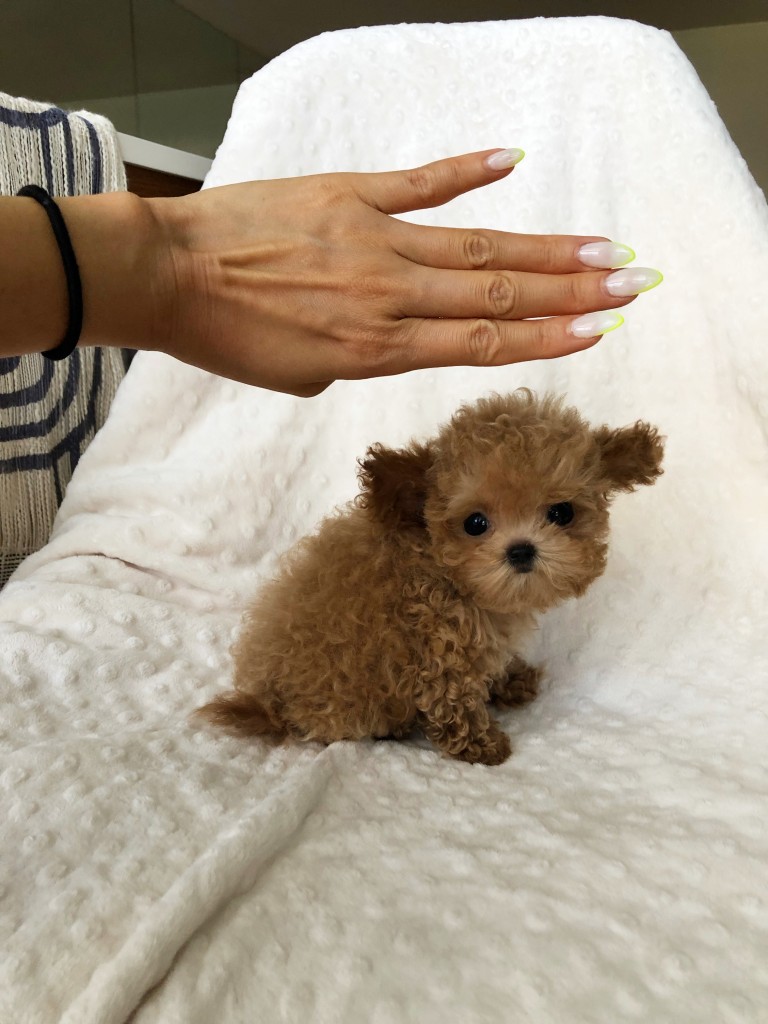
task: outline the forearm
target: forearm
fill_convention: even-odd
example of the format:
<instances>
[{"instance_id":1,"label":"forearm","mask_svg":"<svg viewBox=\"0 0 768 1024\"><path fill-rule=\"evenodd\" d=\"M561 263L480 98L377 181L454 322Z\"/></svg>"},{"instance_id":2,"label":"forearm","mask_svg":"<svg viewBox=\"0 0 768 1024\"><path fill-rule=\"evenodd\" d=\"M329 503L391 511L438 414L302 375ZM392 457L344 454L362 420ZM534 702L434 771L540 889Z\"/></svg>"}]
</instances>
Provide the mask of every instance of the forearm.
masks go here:
<instances>
[{"instance_id":1,"label":"forearm","mask_svg":"<svg viewBox=\"0 0 768 1024\"><path fill-rule=\"evenodd\" d=\"M172 263L164 252L165 242L149 202L129 193L109 193L101 195L55 198L69 232L80 273L83 295L83 326L79 346L100 345L161 349L172 305ZM43 208L32 198L0 197L0 357L50 349L59 343L66 330L69 313L65 274L61 257L49 220Z\"/></svg>"}]
</instances>

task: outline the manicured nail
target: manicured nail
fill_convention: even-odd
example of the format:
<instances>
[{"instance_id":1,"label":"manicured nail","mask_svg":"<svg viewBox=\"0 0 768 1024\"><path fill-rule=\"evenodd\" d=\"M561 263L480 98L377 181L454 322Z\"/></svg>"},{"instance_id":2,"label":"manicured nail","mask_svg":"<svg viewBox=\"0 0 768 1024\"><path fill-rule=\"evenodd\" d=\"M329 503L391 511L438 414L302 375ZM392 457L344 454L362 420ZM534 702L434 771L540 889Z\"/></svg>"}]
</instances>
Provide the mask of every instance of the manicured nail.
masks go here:
<instances>
[{"instance_id":1,"label":"manicured nail","mask_svg":"<svg viewBox=\"0 0 768 1024\"><path fill-rule=\"evenodd\" d=\"M587 266L600 269L608 269L621 267L635 259L637 255L630 247L623 244L607 241L588 242L578 249L577 254L580 261Z\"/></svg>"},{"instance_id":2,"label":"manicured nail","mask_svg":"<svg viewBox=\"0 0 768 1024\"><path fill-rule=\"evenodd\" d=\"M525 153L522 149L516 148L500 150L499 151L485 158L484 162L486 167L493 170L501 170L511 168L520 162L524 158Z\"/></svg>"},{"instance_id":3,"label":"manicured nail","mask_svg":"<svg viewBox=\"0 0 768 1024\"><path fill-rule=\"evenodd\" d=\"M578 338L590 338L603 335L621 326L624 322L624 317L614 311L605 311L587 314L577 318L571 322L568 328L569 332Z\"/></svg>"},{"instance_id":4,"label":"manicured nail","mask_svg":"<svg viewBox=\"0 0 768 1024\"><path fill-rule=\"evenodd\" d=\"M663 280L663 275L657 270L649 268L633 267L620 270L606 278L603 282L604 289L613 297L625 297L639 294L655 287Z\"/></svg>"}]
</instances>

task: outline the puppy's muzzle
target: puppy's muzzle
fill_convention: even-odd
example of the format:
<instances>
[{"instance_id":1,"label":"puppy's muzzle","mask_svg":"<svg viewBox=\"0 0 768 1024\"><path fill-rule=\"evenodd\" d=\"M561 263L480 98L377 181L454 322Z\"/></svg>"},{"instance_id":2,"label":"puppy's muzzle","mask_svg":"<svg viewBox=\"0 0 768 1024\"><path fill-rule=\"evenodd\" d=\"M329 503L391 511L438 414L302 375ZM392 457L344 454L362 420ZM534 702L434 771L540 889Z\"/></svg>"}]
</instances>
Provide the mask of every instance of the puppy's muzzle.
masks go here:
<instances>
[{"instance_id":1,"label":"puppy's muzzle","mask_svg":"<svg viewBox=\"0 0 768 1024\"><path fill-rule=\"evenodd\" d=\"M513 545L506 552L507 559L510 565L519 573L530 573L533 569L537 554L537 550L533 544L526 542Z\"/></svg>"}]
</instances>

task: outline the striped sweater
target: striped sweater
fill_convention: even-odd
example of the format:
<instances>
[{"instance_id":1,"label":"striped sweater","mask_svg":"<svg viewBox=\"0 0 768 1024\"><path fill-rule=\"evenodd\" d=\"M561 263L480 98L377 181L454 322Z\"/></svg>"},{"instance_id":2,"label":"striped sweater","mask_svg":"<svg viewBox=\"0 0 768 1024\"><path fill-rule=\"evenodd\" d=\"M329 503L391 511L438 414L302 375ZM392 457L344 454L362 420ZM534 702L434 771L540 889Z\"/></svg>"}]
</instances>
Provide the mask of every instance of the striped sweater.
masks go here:
<instances>
[{"instance_id":1,"label":"striped sweater","mask_svg":"<svg viewBox=\"0 0 768 1024\"><path fill-rule=\"evenodd\" d=\"M128 353L99 347L78 349L66 360L54 363L37 354L0 359L0 588L23 558L45 544L69 480L84 450L105 419L116 389L127 368ZM0 195L14 195L24 184L39 184L56 197L124 190L127 181L113 126L106 118L86 112L70 113L50 104L0 94ZM61 339L51 338L51 346Z\"/></svg>"}]
</instances>

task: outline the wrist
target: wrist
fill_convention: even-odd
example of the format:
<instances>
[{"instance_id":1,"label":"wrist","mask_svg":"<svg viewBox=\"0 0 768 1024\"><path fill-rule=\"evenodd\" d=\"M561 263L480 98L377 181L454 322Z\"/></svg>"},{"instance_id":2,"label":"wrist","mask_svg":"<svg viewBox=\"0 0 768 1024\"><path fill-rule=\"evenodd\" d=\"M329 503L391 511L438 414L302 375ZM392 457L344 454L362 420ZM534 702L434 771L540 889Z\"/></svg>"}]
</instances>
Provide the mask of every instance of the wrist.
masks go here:
<instances>
[{"instance_id":1,"label":"wrist","mask_svg":"<svg viewBox=\"0 0 768 1024\"><path fill-rule=\"evenodd\" d=\"M126 191L94 195L56 198L68 229L79 268L83 295L83 326L79 344L147 349L163 349L170 329L175 301L175 278L172 253L168 233L153 212L149 201Z\"/></svg>"},{"instance_id":2,"label":"wrist","mask_svg":"<svg viewBox=\"0 0 768 1024\"><path fill-rule=\"evenodd\" d=\"M68 300L65 275L59 250L48 218L38 203L30 197L0 196L0 357L38 352L52 347L63 338L67 325Z\"/></svg>"}]
</instances>

